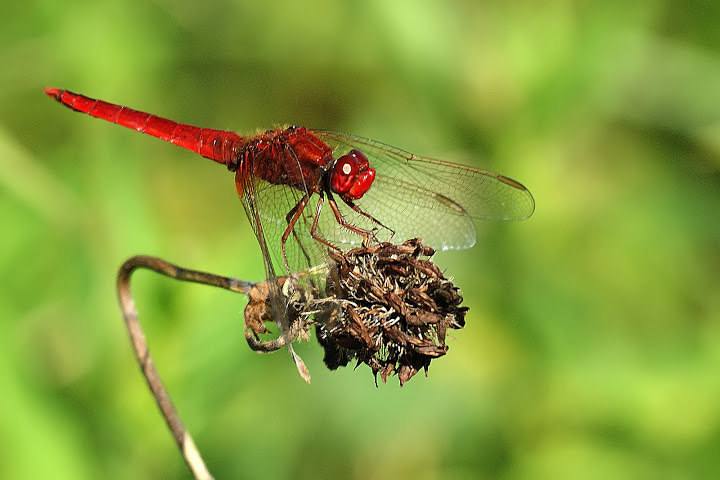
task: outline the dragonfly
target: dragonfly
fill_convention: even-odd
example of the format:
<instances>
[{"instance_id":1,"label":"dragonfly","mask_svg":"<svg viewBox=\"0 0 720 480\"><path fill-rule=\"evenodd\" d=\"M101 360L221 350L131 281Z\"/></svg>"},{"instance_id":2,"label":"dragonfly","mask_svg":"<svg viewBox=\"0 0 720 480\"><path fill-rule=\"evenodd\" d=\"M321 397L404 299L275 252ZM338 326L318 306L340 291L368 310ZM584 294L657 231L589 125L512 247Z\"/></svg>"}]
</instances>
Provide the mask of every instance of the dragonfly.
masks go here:
<instances>
[{"instance_id":1,"label":"dragonfly","mask_svg":"<svg viewBox=\"0 0 720 480\"><path fill-rule=\"evenodd\" d=\"M70 109L126 127L182 147L223 165L235 175L235 185L260 246L269 285L277 285L278 272L288 275L325 264L329 261L328 249L339 251L380 241L401 241L419 237L427 245L437 250L469 249L478 241L474 220L522 220L531 216L535 207L533 196L525 186L509 177L472 167L419 156L379 141L339 132L296 126L272 129L253 136L243 136L234 132L194 126L57 88L46 88L45 93ZM285 313L285 297L278 287L271 287L270 303L283 335L289 328ZM294 357L290 342L285 341Z\"/></svg>"}]
</instances>

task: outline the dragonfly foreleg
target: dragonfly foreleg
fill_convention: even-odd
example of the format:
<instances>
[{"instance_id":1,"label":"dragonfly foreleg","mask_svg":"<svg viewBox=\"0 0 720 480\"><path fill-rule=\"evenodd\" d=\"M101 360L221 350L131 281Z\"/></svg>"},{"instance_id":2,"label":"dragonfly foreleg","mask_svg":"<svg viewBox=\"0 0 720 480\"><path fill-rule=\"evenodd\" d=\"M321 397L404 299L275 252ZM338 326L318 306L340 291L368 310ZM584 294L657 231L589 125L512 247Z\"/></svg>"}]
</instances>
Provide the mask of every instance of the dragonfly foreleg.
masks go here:
<instances>
[{"instance_id":1,"label":"dragonfly foreleg","mask_svg":"<svg viewBox=\"0 0 720 480\"><path fill-rule=\"evenodd\" d=\"M347 221L339 210L334 198L330 192L328 192L328 202L332 210L338 223L343 227L363 237L363 244L367 244L367 240L371 238L375 242L379 242L374 232L369 230L363 229L352 224ZM377 220L361 211L355 210L380 224ZM344 200L348 205L352 207L348 202Z\"/></svg>"},{"instance_id":2,"label":"dragonfly foreleg","mask_svg":"<svg viewBox=\"0 0 720 480\"><path fill-rule=\"evenodd\" d=\"M373 216L365 212L356 204L352 201L341 197L344 203L351 208L356 212L365 217L369 219L381 227L391 232L390 239L395 235L395 231L391 228L385 225L378 220Z\"/></svg>"}]
</instances>

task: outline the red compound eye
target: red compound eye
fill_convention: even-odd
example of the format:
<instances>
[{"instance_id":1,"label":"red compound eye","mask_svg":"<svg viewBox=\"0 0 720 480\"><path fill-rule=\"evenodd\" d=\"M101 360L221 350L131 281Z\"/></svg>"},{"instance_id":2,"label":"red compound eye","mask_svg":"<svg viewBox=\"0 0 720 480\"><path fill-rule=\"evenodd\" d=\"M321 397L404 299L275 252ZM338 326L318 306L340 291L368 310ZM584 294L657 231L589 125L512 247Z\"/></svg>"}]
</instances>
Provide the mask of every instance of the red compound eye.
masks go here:
<instances>
[{"instance_id":1,"label":"red compound eye","mask_svg":"<svg viewBox=\"0 0 720 480\"><path fill-rule=\"evenodd\" d=\"M333 168L331 178L331 187L334 192L342 195L348 192L353 185L359 169L357 159L353 156L349 154L343 156L338 159Z\"/></svg>"},{"instance_id":2,"label":"red compound eye","mask_svg":"<svg viewBox=\"0 0 720 480\"><path fill-rule=\"evenodd\" d=\"M375 177L375 170L369 167L369 163L366 156L361 152L357 150L351 150L348 154L344 155L337 160L333 168L331 175L330 184L332 191L350 198L354 200L361 198L369 189Z\"/></svg>"}]
</instances>

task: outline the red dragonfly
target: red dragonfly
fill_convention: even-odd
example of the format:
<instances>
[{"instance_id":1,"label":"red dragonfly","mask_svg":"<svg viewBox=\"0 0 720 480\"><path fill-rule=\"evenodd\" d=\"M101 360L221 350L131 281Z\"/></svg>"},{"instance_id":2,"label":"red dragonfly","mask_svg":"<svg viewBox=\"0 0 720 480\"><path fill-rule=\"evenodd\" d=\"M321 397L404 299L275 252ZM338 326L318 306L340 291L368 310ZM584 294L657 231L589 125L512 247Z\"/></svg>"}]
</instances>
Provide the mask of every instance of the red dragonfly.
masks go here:
<instances>
[{"instance_id":1,"label":"red dragonfly","mask_svg":"<svg viewBox=\"0 0 720 480\"><path fill-rule=\"evenodd\" d=\"M342 250L357 244L392 239L397 242L420 236L425 244L440 250L469 248L475 244L477 236L473 220L520 220L528 218L534 211L534 198L522 184L508 177L475 168L417 156L401 149L370 139L342 133L294 126L267 131L254 137L244 137L232 132L192 126L56 88L47 88L45 93L71 109L124 126L178 145L224 165L235 174L236 187L258 240L264 259L268 279L276 279L276 271L297 272L327 262L327 248ZM284 305L278 293L274 313L283 317ZM279 321L281 329L288 327Z\"/></svg>"}]
</instances>

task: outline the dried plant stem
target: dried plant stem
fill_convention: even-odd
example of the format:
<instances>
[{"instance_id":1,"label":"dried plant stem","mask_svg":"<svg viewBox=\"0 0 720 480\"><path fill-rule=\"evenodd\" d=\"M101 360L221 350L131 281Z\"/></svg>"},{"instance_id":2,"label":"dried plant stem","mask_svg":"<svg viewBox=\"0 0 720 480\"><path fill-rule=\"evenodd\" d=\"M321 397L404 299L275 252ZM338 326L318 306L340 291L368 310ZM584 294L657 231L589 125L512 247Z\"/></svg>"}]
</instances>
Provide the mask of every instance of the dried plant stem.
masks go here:
<instances>
[{"instance_id":1,"label":"dried plant stem","mask_svg":"<svg viewBox=\"0 0 720 480\"><path fill-rule=\"evenodd\" d=\"M120 268L117 279L118 297L137 360L153 395L186 463L196 479L208 480L212 478L191 436L185 429L155 367L147 345L146 339L138 319L138 315L130 289L130 276L137 269L148 269L174 279L219 287L235 292L247 294L254 284L236 279L182 268L155 257L145 256L136 256L127 260Z\"/></svg>"}]
</instances>

